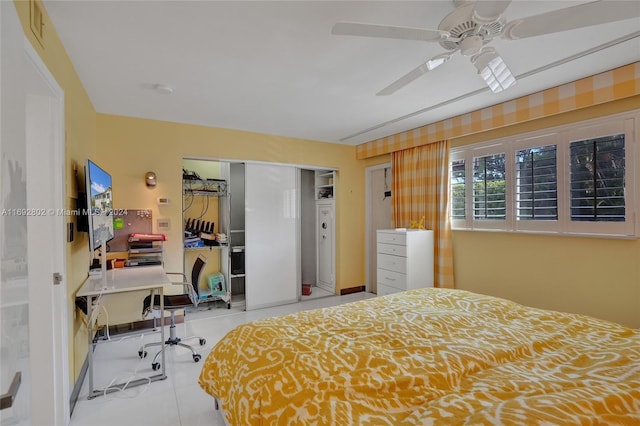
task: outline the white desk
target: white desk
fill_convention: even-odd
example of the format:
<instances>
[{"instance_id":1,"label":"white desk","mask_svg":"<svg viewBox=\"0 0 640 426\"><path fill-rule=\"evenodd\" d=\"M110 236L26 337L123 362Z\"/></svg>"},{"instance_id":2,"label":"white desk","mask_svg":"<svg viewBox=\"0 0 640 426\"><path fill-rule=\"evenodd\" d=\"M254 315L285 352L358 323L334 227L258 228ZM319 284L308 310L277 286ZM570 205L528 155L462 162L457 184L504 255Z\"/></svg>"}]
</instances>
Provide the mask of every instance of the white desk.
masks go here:
<instances>
[{"instance_id":1,"label":"white desk","mask_svg":"<svg viewBox=\"0 0 640 426\"><path fill-rule=\"evenodd\" d=\"M164 312L163 286L172 283L161 266L143 266L141 267L117 268L106 271L105 275L99 278L91 277L87 278L77 293L76 297L86 297L87 301L88 333L88 364L89 386L89 399L105 394L103 390L95 390L93 383L93 320L91 322L94 299L103 295L127 292L149 290L152 298L156 292L160 297L160 312ZM165 354L162 350L161 369L160 373L128 383L127 387L135 386L148 383L149 379L153 381L166 379L165 360ZM110 386L107 392L116 391L122 388L124 384ZM165 341L164 328L161 325L161 341L163 345Z\"/></svg>"}]
</instances>

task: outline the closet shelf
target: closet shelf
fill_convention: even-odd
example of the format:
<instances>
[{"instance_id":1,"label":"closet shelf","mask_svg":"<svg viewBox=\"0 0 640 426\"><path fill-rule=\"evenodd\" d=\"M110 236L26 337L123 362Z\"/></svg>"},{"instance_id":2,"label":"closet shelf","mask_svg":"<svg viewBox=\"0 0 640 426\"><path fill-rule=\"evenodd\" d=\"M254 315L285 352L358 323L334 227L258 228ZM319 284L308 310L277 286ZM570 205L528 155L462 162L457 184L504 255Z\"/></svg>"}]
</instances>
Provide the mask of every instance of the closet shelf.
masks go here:
<instances>
[{"instance_id":1,"label":"closet shelf","mask_svg":"<svg viewBox=\"0 0 640 426\"><path fill-rule=\"evenodd\" d=\"M185 245L184 250L187 251L204 251L206 250L211 251L215 249L220 249L226 247L228 247L228 243L221 243L217 245L208 246L204 246L186 247Z\"/></svg>"},{"instance_id":2,"label":"closet shelf","mask_svg":"<svg viewBox=\"0 0 640 426\"><path fill-rule=\"evenodd\" d=\"M228 274L224 266L229 244L225 205L227 201L229 187L228 180L219 178L221 174L217 167L209 168L202 167L201 171L206 171L207 176L215 176L215 178L203 178L196 172L183 169L182 189L183 219L182 229L183 233L183 249L184 269L187 274L197 257L203 256L208 260L199 279L198 285L203 292L199 303L206 303L222 300L226 303L227 308L231 308L231 291L228 281Z\"/></svg>"},{"instance_id":3,"label":"closet shelf","mask_svg":"<svg viewBox=\"0 0 640 426\"><path fill-rule=\"evenodd\" d=\"M329 200L334 198L334 189L336 173L334 170L315 170L315 200Z\"/></svg>"},{"instance_id":4,"label":"closet shelf","mask_svg":"<svg viewBox=\"0 0 640 426\"><path fill-rule=\"evenodd\" d=\"M183 179L183 194L197 196L206 196L223 197L227 195L227 184L226 180L216 179Z\"/></svg>"}]
</instances>

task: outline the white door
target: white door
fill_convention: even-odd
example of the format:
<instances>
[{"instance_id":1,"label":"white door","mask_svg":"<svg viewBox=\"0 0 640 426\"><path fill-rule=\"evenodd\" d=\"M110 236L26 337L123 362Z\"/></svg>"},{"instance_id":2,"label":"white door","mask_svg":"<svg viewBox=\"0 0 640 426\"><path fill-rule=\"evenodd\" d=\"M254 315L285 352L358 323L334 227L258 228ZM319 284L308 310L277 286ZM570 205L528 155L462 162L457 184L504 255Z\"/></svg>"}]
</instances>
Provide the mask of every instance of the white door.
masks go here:
<instances>
[{"instance_id":1,"label":"white door","mask_svg":"<svg viewBox=\"0 0 640 426\"><path fill-rule=\"evenodd\" d=\"M319 202L317 205L316 224L317 229L318 259L317 269L318 277L317 285L322 288L331 292L335 292L334 253L334 238L335 234L334 225L334 206L333 202L323 203Z\"/></svg>"},{"instance_id":2,"label":"white door","mask_svg":"<svg viewBox=\"0 0 640 426\"><path fill-rule=\"evenodd\" d=\"M0 411L0 424L37 425L69 424L69 392L66 285L63 279L54 286L54 272L64 277L64 251L65 217L62 211L64 200L64 148L63 93L25 37L12 2L0 2L1 65L0 148L0 333L0 354L2 359L0 375L0 395L15 390L15 398L3 399L3 405L12 405Z\"/></svg>"},{"instance_id":3,"label":"white door","mask_svg":"<svg viewBox=\"0 0 640 426\"><path fill-rule=\"evenodd\" d=\"M296 168L287 166L245 163L245 292L246 310L297 302L300 285L299 226L296 177Z\"/></svg>"}]
</instances>

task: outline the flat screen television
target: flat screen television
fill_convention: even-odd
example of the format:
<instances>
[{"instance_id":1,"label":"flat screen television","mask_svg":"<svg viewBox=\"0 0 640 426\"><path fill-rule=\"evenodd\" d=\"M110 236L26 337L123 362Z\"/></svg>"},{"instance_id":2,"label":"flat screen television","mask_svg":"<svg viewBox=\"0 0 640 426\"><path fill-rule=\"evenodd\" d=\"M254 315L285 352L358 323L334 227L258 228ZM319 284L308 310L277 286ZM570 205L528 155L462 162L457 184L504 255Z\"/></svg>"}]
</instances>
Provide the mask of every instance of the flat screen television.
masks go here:
<instances>
[{"instance_id":1,"label":"flat screen television","mask_svg":"<svg viewBox=\"0 0 640 426\"><path fill-rule=\"evenodd\" d=\"M93 252L109 241L114 238L113 211L112 184L112 179L110 174L90 160L87 160L85 167L85 186L86 192L85 196L86 200L85 205L80 207L86 215L87 219L87 231L89 235L89 249Z\"/></svg>"}]
</instances>

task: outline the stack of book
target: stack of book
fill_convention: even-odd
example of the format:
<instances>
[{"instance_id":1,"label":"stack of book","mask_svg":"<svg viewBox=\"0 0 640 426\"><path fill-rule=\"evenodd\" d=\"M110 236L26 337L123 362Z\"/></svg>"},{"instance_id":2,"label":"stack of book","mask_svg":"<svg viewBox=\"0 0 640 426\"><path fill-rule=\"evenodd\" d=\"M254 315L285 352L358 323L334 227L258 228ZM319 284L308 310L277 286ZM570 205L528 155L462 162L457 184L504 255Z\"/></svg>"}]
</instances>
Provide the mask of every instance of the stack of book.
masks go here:
<instances>
[{"instance_id":1,"label":"stack of book","mask_svg":"<svg viewBox=\"0 0 640 426\"><path fill-rule=\"evenodd\" d=\"M163 265L163 242L167 240L165 234L131 234L128 240L129 246L128 255L129 253L128 259L125 264L127 267L151 265Z\"/></svg>"},{"instance_id":2,"label":"stack of book","mask_svg":"<svg viewBox=\"0 0 640 426\"><path fill-rule=\"evenodd\" d=\"M187 248L192 248L203 247L204 245L203 241L202 240L199 236L185 236L184 241L184 247Z\"/></svg>"}]
</instances>

